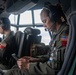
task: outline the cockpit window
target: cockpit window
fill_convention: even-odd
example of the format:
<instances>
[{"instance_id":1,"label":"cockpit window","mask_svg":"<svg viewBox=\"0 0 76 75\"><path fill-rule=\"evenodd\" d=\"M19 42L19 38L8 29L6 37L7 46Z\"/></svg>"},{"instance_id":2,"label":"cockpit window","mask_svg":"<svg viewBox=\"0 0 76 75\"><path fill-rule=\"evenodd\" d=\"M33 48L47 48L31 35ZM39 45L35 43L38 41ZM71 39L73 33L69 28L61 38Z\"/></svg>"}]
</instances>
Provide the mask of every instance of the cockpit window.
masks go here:
<instances>
[{"instance_id":1,"label":"cockpit window","mask_svg":"<svg viewBox=\"0 0 76 75\"><path fill-rule=\"evenodd\" d=\"M34 20L35 24L42 24L40 17L40 13L42 9L37 9L39 10L34 10Z\"/></svg>"},{"instance_id":2,"label":"cockpit window","mask_svg":"<svg viewBox=\"0 0 76 75\"><path fill-rule=\"evenodd\" d=\"M39 30L40 28L41 34L40 35L42 36L41 43L44 43L45 45L49 45L49 42L51 39L48 31L45 31L44 27L38 27ZM47 36L46 37L46 35L47 35Z\"/></svg>"},{"instance_id":3,"label":"cockpit window","mask_svg":"<svg viewBox=\"0 0 76 75\"><path fill-rule=\"evenodd\" d=\"M11 14L9 17L11 24L17 24L17 21L18 15Z\"/></svg>"},{"instance_id":4,"label":"cockpit window","mask_svg":"<svg viewBox=\"0 0 76 75\"><path fill-rule=\"evenodd\" d=\"M32 15L31 11L25 11L25 12L20 14L20 20L19 24L21 25L25 25L32 24Z\"/></svg>"},{"instance_id":5,"label":"cockpit window","mask_svg":"<svg viewBox=\"0 0 76 75\"><path fill-rule=\"evenodd\" d=\"M18 30L24 32L25 28L28 26L32 27L33 29L33 27L39 29L40 29L41 33L40 35L42 36L41 42L46 44L47 45L50 43L48 41L52 40L50 38L49 32L47 30L46 32L43 26L43 24L40 18L40 13L42 9L38 9L36 10L31 10L25 11L25 12L20 14L19 23L18 25L20 25L20 28L19 26ZM9 18L11 22L11 24L13 24L17 25L18 15L10 15ZM17 29L17 28L15 26L11 26L11 31L12 29L15 33ZM22 26L21 28L21 25L23 25ZM46 35L47 35L47 36L46 37Z\"/></svg>"}]
</instances>

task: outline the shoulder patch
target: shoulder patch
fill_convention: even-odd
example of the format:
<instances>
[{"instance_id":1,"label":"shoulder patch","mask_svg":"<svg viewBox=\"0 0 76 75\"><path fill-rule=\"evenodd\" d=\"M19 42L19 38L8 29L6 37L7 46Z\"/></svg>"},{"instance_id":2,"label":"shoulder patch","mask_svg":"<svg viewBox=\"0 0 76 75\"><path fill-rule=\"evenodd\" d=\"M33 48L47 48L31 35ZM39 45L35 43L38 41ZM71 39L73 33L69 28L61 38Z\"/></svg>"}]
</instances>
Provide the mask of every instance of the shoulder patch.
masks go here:
<instances>
[{"instance_id":1,"label":"shoulder patch","mask_svg":"<svg viewBox=\"0 0 76 75\"><path fill-rule=\"evenodd\" d=\"M68 36L61 36L60 41L61 39L62 46L66 46L68 40Z\"/></svg>"}]
</instances>

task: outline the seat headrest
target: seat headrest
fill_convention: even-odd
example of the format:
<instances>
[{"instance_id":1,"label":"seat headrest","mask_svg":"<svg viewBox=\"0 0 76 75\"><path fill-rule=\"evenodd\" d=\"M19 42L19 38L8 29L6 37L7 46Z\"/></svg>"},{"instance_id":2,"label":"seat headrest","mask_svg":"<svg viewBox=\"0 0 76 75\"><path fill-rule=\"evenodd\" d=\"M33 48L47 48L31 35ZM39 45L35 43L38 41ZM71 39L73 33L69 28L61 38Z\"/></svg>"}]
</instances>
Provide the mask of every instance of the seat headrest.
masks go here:
<instances>
[{"instance_id":1,"label":"seat headrest","mask_svg":"<svg viewBox=\"0 0 76 75\"><path fill-rule=\"evenodd\" d=\"M24 33L37 35L40 34L40 30L38 29L36 29L28 27L24 30Z\"/></svg>"}]
</instances>

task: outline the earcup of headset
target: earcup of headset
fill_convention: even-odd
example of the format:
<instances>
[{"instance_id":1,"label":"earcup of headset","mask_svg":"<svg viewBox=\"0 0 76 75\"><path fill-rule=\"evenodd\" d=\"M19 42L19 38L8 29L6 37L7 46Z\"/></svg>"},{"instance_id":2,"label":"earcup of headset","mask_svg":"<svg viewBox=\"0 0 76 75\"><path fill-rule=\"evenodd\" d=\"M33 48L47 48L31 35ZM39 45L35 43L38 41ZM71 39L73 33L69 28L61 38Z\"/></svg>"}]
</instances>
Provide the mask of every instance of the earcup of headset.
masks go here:
<instances>
[{"instance_id":1,"label":"earcup of headset","mask_svg":"<svg viewBox=\"0 0 76 75\"><path fill-rule=\"evenodd\" d=\"M59 11L56 6L51 5L49 9L49 14L50 20L54 23L55 23L60 19L61 15Z\"/></svg>"},{"instance_id":2,"label":"earcup of headset","mask_svg":"<svg viewBox=\"0 0 76 75\"><path fill-rule=\"evenodd\" d=\"M50 20L54 23L55 23L55 20L51 12L50 11L49 16Z\"/></svg>"},{"instance_id":3,"label":"earcup of headset","mask_svg":"<svg viewBox=\"0 0 76 75\"><path fill-rule=\"evenodd\" d=\"M2 29L5 30L9 30L10 29L10 25L4 24L3 23Z\"/></svg>"}]
</instances>

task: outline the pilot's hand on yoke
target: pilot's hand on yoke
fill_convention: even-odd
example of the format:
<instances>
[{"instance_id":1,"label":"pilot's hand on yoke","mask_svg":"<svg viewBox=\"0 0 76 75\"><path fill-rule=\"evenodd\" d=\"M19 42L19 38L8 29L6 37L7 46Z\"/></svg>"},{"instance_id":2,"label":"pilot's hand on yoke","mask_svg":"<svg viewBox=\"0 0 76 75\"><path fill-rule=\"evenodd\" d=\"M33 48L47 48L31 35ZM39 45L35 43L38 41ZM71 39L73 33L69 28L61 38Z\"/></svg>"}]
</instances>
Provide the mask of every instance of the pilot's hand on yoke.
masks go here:
<instances>
[{"instance_id":1,"label":"pilot's hand on yoke","mask_svg":"<svg viewBox=\"0 0 76 75\"><path fill-rule=\"evenodd\" d=\"M17 64L20 69L24 69L29 70L29 66L30 64L29 60L32 58L26 56L24 57L23 57L19 59L18 58Z\"/></svg>"},{"instance_id":2,"label":"pilot's hand on yoke","mask_svg":"<svg viewBox=\"0 0 76 75\"><path fill-rule=\"evenodd\" d=\"M43 59L38 58L34 58L29 56L25 56L17 60L17 64L20 69L24 69L29 70L30 62L39 62Z\"/></svg>"}]
</instances>

